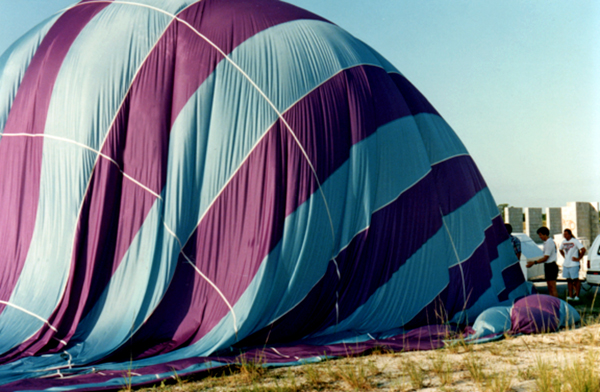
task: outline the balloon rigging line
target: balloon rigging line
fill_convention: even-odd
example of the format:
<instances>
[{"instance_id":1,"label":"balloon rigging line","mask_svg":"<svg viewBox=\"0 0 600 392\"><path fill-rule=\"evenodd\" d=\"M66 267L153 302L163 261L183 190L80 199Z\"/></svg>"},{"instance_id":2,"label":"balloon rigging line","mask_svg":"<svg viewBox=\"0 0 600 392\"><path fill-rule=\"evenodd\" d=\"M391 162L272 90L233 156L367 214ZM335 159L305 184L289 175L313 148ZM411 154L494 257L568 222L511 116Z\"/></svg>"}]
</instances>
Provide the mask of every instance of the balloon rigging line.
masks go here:
<instances>
[{"instance_id":1,"label":"balloon rigging line","mask_svg":"<svg viewBox=\"0 0 600 392\"><path fill-rule=\"evenodd\" d=\"M240 72L264 99L275 112L280 120L281 120L299 148L310 168L316 181L325 206L332 235L332 242L331 253L333 254L335 250L335 233L330 208L323 190L315 168L306 151L294 131L274 104L260 88L239 65L234 62L226 53L213 42L197 30L185 20L181 19L177 16L156 7L133 2L121 1L117 1L96 0L83 3L79 3L65 10L65 11L77 7L95 3L103 3L129 5L137 6L150 9L166 15L172 18L171 22L175 20L185 25L189 28L197 35L218 51L232 66ZM79 145L84 148L94 151L101 157L105 158L117 165L121 173L137 184L151 193L157 198L162 200L161 196L157 194L122 171L116 162L111 158L89 147L77 142L67 139L46 135L42 136L49 137ZM205 275L201 272L183 251L183 246L181 252L188 262L200 275L204 279L212 286L223 299L232 312L233 319L236 319L233 308L220 289ZM332 260L336 268L338 279L342 279L336 258L332 256ZM148 54L139 67L132 79L135 80L142 66L146 61L152 51L151 49ZM163 222L169 233L174 236L181 245L181 242L174 232ZM336 300L336 324L339 316L337 309L338 305ZM109 129L113 129L112 128L116 119L115 115ZM237 336L237 326L234 320L234 328ZM128 96L132 83L124 96ZM124 98L117 112L117 114L125 101ZM107 135L102 145L106 143L108 132ZM24 136L34 136L29 133ZM189 5L188 7L199 2L196 2ZM339 297L339 293L336 293L336 297ZM89 188L89 181L86 193ZM186 242L190 239L191 235Z\"/></svg>"},{"instance_id":2,"label":"balloon rigging line","mask_svg":"<svg viewBox=\"0 0 600 392\"><path fill-rule=\"evenodd\" d=\"M191 265L198 274L211 285L223 300L228 308L229 308L232 314L235 335L238 336L237 318L234 310L231 304L223 293L214 282L207 277L191 260L185 253L183 249L183 246L179 238L174 231L171 230L164 220L163 223L168 232L176 239L179 244L180 248L180 252L184 257L189 265Z\"/></svg>"},{"instance_id":3,"label":"balloon rigging line","mask_svg":"<svg viewBox=\"0 0 600 392\"><path fill-rule=\"evenodd\" d=\"M459 256L452 236L448 226L444 218L443 212L441 208L441 206L439 206L439 210L441 215L441 218L449 238L456 258L458 262L459 269L461 273L462 284L464 305L466 306L467 301L465 281L464 272L462 267L462 263Z\"/></svg>"},{"instance_id":4,"label":"balloon rigging line","mask_svg":"<svg viewBox=\"0 0 600 392\"><path fill-rule=\"evenodd\" d=\"M55 332L58 332L57 328L50 324L49 321L34 313L22 307L7 301L0 300L0 303L20 311L29 315L41 321L45 324L52 330ZM60 341L61 343L65 344L67 343L61 340Z\"/></svg>"},{"instance_id":5,"label":"balloon rigging line","mask_svg":"<svg viewBox=\"0 0 600 392\"><path fill-rule=\"evenodd\" d=\"M99 157L103 158L114 164L119 171L123 176L137 185L151 194L157 198L162 200L161 196L128 174L124 172L118 163L113 159L109 156L91 147L84 144L71 139L61 137L53 135L43 134L17 133L0 133L0 135L7 137L31 137L33 138L38 137L51 139L61 141L81 147L95 153Z\"/></svg>"},{"instance_id":6,"label":"balloon rigging line","mask_svg":"<svg viewBox=\"0 0 600 392\"><path fill-rule=\"evenodd\" d=\"M88 150L92 151L97 154L97 157L85 189L83 198L85 199L89 191L93 172L96 170L98 158L102 157L113 163L122 174L126 178L130 180L162 201L162 197L127 174L119 167L118 163L108 156L86 145L73 140L52 135L42 134L14 134L0 133L0 136L16 136L37 137L41 137L58 140L77 145ZM108 136L115 123L117 117L116 114L108 128L109 129L101 145L100 150L102 149L108 139ZM150 50L136 71L132 78L132 81L136 78L140 71L142 66L146 61L152 52ZM127 96L128 96L133 84L131 83L128 88L120 105L116 112L119 113L125 102ZM86 3L79 3L57 13L63 13L73 8L91 3L92 2ZM79 222L84 204L82 202L77 215L76 222ZM66 287L63 287L59 302L64 298ZM94 3L112 3L105 1L94 1ZM66 278L68 279L70 275L70 269ZM65 342L61 341L61 343L67 344Z\"/></svg>"},{"instance_id":7,"label":"balloon rigging line","mask_svg":"<svg viewBox=\"0 0 600 392\"><path fill-rule=\"evenodd\" d=\"M339 279L341 279L341 275L337 261L333 255L335 251L335 231L329 205L315 168L308 154L295 133L289 124L285 119L282 114L262 90L242 68L237 64L219 47L213 42L197 30L191 24L175 15L171 14L165 11L149 6L137 3L118 1L111 2L114 3L135 5L149 8L168 15L179 22L185 25L189 28L197 35L218 51L232 66L240 72L272 108L283 123L303 154L311 170L316 181L326 209L332 235L332 248L331 246L332 259ZM340 294L336 291L336 325L339 321L338 300ZM187 256L184 253L184 257L193 265ZM212 282L208 281L213 287L217 288ZM199 268L193 267L200 273ZM93 1L87 3L85 4L93 3ZM219 289L220 296L222 294ZM229 303L228 306L232 309Z\"/></svg>"},{"instance_id":8,"label":"balloon rigging line","mask_svg":"<svg viewBox=\"0 0 600 392\"><path fill-rule=\"evenodd\" d=\"M322 186L313 164L304 148L296 135L288 123L274 104L260 88L239 65L234 62L226 53L213 42L197 30L190 24L177 16L159 8L134 2L120 1L95 0L84 3L79 3L70 8L96 3L104 3L130 5L151 9L164 14L185 25L193 31L197 35L218 51L224 58L227 61L242 74L255 89L262 96L275 112L279 118L284 124L300 149L312 171L323 199L328 216L332 235L333 248L335 244L335 233L333 221L328 203L323 191Z\"/></svg>"}]
</instances>

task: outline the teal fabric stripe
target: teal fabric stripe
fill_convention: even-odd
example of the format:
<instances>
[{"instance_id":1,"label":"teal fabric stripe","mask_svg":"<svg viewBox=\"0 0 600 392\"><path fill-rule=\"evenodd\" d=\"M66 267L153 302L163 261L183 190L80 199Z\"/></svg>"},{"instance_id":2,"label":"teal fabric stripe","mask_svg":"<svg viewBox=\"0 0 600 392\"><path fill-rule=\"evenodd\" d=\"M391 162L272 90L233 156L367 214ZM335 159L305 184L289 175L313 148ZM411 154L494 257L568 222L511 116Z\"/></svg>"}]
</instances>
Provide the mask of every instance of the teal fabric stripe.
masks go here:
<instances>
[{"instance_id":1,"label":"teal fabric stripe","mask_svg":"<svg viewBox=\"0 0 600 392\"><path fill-rule=\"evenodd\" d=\"M255 145L278 118L277 114L260 93L237 68L225 59L203 84L186 105L173 125L169 147L167 183L162 194L164 201L154 207L113 277L99 304L80 325L78 335L86 339L73 350L80 362L99 358L119 346L150 314L164 293L172 275L180 248L178 243L166 229L156 222L163 220L184 244L194 231L201 217ZM348 47L349 43L337 44L348 38L347 34L334 25L317 21L296 21L273 27L258 34L242 44L231 55L231 59L238 64L255 80L264 80L260 87L268 94L279 94L274 101L283 108L291 105L317 86L330 78L342 69L374 61L371 52L358 42L355 47ZM294 223L302 228L317 227L307 235L327 240L327 257L331 256L331 232L329 224L326 211L319 207L322 212L321 216L304 216ZM294 74L277 75L284 72L276 64L284 67L286 60L301 64L301 78ZM321 62L314 63L315 56L339 56L343 59L330 67L321 68ZM137 295L123 285L134 277L139 286ZM293 32L302 28L314 31L315 35L296 37ZM147 264L135 262L146 248L157 248L154 252L143 257ZM159 282L147 287L148 268ZM114 320L132 320L128 328L120 328ZM275 79L283 85L277 89L269 84ZM312 203L320 206L323 202L320 194ZM329 38L326 42L318 37L327 34ZM259 74L270 69L270 74ZM228 326L233 332L233 321ZM123 298L128 298L127 304L123 303ZM147 288L150 294L143 295ZM134 312L141 307L143 311Z\"/></svg>"},{"instance_id":2,"label":"teal fabric stripe","mask_svg":"<svg viewBox=\"0 0 600 392\"><path fill-rule=\"evenodd\" d=\"M469 258L478 247L484 242L485 236L485 230L492 225L492 219L498 215L498 211L488 187L479 192L471 199L457 210L443 218L449 230L461 263ZM451 265L459 264L454 256L454 261Z\"/></svg>"},{"instance_id":3,"label":"teal fabric stripe","mask_svg":"<svg viewBox=\"0 0 600 392\"><path fill-rule=\"evenodd\" d=\"M362 305L349 317L338 324L312 336L311 338L336 334L338 332L351 330L357 333L373 333L384 332L396 328L407 323L427 305L437 297L449 283L449 275L447 269L440 268L440 262L455 259L446 230L442 227L439 231L416 252L392 277L386 284L381 287ZM382 310L387 314L385 318L380 317Z\"/></svg>"},{"instance_id":4,"label":"teal fabric stripe","mask_svg":"<svg viewBox=\"0 0 600 392\"><path fill-rule=\"evenodd\" d=\"M112 4L99 13L86 27L72 45L55 83L44 134L76 141L99 151L110 126L137 70L171 20L166 15L144 8ZM37 221L26 262L10 301L46 319L50 316L61 297L69 274L74 235L79 212L96 159L96 154L79 146L46 137L43 155L38 216L44 218ZM31 316L11 312L0 314L0 329L7 338L2 340L2 348L6 349L21 342L39 329L39 323L31 322ZM137 34L140 29L147 34ZM99 35L97 31L110 32Z\"/></svg>"},{"instance_id":5,"label":"teal fabric stripe","mask_svg":"<svg viewBox=\"0 0 600 392\"><path fill-rule=\"evenodd\" d=\"M398 270L388 282L377 290L366 303L361 306L349 317L338 324L314 335L313 337L324 336L341 331L352 330L359 333L364 332L377 333L393 329L409 321L442 292L449 283L448 269L439 269L439 262L446 260L448 268L457 264L455 255L446 228L442 228ZM478 193L467 203L444 218L447 224L460 256L461 262L466 260L483 242L485 228L490 226L491 220L497 213L497 208L493 212L487 207L492 199L487 188ZM385 320L376 316L383 309L391 309ZM478 232L481 237L469 237ZM491 303L498 302L497 296Z\"/></svg>"},{"instance_id":6,"label":"teal fabric stripe","mask_svg":"<svg viewBox=\"0 0 600 392\"><path fill-rule=\"evenodd\" d=\"M348 244L357 233L368 227L372 213L392 201L424 176L430 169L420 145L418 132L411 117L397 120L382 127L375 134L352 147L350 159L323 184L323 190L330 203L332 217L336 225L335 253ZM320 194L315 194L286 219L284 238L263 262L259 271L248 289L234 307L240 329L238 333L241 337L267 325L287 312L302 300L323 275L331 258L331 233L326 211ZM227 347L235 342L235 332L232 327L233 319L230 313L208 334L194 345L180 350L185 355L208 355L213 350ZM378 185L372 188L365 187L369 182L353 181L355 176L378 176L378 180L369 183ZM348 211L361 211L360 214L347 214Z\"/></svg>"},{"instance_id":7,"label":"teal fabric stripe","mask_svg":"<svg viewBox=\"0 0 600 392\"><path fill-rule=\"evenodd\" d=\"M266 95L280 112L287 110L298 100L340 71L358 65L371 65L382 67L382 64L369 47L359 41L337 26L325 22L310 20L299 20L278 25L252 37L233 52L230 57L256 84Z\"/></svg>"},{"instance_id":8,"label":"teal fabric stripe","mask_svg":"<svg viewBox=\"0 0 600 392\"><path fill-rule=\"evenodd\" d=\"M394 73L404 76L395 66L386 59L379 53L371 47L366 44L364 45L368 46L371 51L381 65L384 70L389 74Z\"/></svg>"},{"instance_id":9,"label":"teal fabric stripe","mask_svg":"<svg viewBox=\"0 0 600 392\"><path fill-rule=\"evenodd\" d=\"M414 117L423 140L431 164L434 165L451 157L459 155L466 155L468 152L463 144L455 133L443 118L435 115L423 114L417 114Z\"/></svg>"}]
</instances>

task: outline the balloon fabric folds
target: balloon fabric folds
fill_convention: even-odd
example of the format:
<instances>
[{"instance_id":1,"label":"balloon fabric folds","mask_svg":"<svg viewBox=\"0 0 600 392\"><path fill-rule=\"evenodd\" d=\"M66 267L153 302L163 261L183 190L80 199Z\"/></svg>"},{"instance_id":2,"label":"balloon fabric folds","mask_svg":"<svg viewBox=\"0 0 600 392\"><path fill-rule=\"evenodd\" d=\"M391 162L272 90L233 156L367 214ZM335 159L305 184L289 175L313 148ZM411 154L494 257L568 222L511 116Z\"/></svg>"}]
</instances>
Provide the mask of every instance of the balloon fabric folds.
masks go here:
<instances>
[{"instance_id":1,"label":"balloon fabric folds","mask_svg":"<svg viewBox=\"0 0 600 392\"><path fill-rule=\"evenodd\" d=\"M378 53L331 22L278 0L155 0L83 1L39 24L0 56L0 383L5 390L61 388L88 390L120 387L124 369L136 369L132 384L147 384L173 375L197 372L236 361L235 355L261 348L268 363L295 363L327 352L337 356L349 341L362 350L384 341L399 349L431 348L448 326L470 324L483 310L530 294L493 199L471 156L449 126L412 84Z\"/></svg>"}]
</instances>

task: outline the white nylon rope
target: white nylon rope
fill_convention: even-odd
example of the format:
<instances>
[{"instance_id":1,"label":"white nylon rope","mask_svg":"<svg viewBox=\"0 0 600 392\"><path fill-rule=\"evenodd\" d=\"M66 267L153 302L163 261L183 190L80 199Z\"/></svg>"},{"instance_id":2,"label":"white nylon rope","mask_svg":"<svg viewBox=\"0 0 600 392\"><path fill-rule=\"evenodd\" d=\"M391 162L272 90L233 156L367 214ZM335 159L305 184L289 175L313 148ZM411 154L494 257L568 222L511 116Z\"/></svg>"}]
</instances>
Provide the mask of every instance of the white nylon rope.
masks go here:
<instances>
[{"instance_id":1,"label":"white nylon rope","mask_svg":"<svg viewBox=\"0 0 600 392\"><path fill-rule=\"evenodd\" d=\"M332 248L335 243L335 232L329 207L320 182L313 164L304 148L297 137L297 136L281 113L273 103L260 88L239 65L234 62L226 53L213 42L194 28L194 27L184 20L175 15L163 10L149 5L132 2L113 0L115 1L99 0L82 3L77 4L70 8L95 3L108 3L115 4L132 5L150 9L160 12L185 25L191 30L215 49L235 68L242 74L255 89L266 101L276 113L278 117L284 124L300 149L310 167L317 182L321 194L324 201L328 216L333 238L333 243Z\"/></svg>"},{"instance_id":2,"label":"white nylon rope","mask_svg":"<svg viewBox=\"0 0 600 392\"><path fill-rule=\"evenodd\" d=\"M306 151L300 142L297 136L288 123L273 103L251 78L222 50L210 40L185 21L170 13L155 7L134 2L97 0L77 4L69 8L65 9L65 11L76 7L94 3L104 3L130 5L146 8L162 13L187 26L197 35L204 40L214 48L235 68L240 72L273 109L288 131L300 149L310 167L316 181L326 209L332 235L332 253L333 255L335 242L335 232L330 209L315 168ZM71 143L94 152L100 157L104 158L115 164L121 173L130 180L162 201L162 197L130 176L125 173L113 159L90 147L73 140L44 134L2 134L7 136L46 137ZM181 247L181 252L189 264L195 269L197 273L211 285L223 299L230 310L234 320L234 328L237 336L237 326L235 313L230 303L219 288L191 262L190 258L183 252L183 247ZM181 246L181 241L163 220L163 223L169 233L175 237ZM339 266L335 257L332 257L339 280L341 276ZM336 290L336 324L338 321L339 316L338 303L339 294ZM135 80L141 68L152 51L151 49L148 54L141 64L132 79ZM109 127L110 130L116 120L116 116ZM108 137L108 132L102 145L105 144ZM123 100L117 112L119 111L125 100ZM129 89L125 95L127 96L132 85L130 85ZM87 194L89 187L89 182L85 193ZM80 217L81 208L78 215Z\"/></svg>"},{"instance_id":3,"label":"white nylon rope","mask_svg":"<svg viewBox=\"0 0 600 392\"><path fill-rule=\"evenodd\" d=\"M464 302L463 306L466 307L467 301L466 288L465 283L464 272L463 270L461 261L459 256L454 242L450 231L444 218L443 212L440 205L440 207L439 208L442 220L447 233L451 243L455 256L456 257L461 274L463 293L463 298Z\"/></svg>"},{"instance_id":4,"label":"white nylon rope","mask_svg":"<svg viewBox=\"0 0 600 392\"><path fill-rule=\"evenodd\" d=\"M96 161L92 169L84 194L84 199L88 193L91 183L92 176L97 166L98 158L103 158L114 164L124 177L128 179L143 189L156 197L162 201L162 197L129 175L124 172L117 162L108 156L100 152L108 139L109 134L116 120L116 114L108 128L109 129L102 143L99 151L94 149L89 146L67 138L44 134L29 134L25 133L15 134L0 133L0 136L35 137L42 137L61 141L69 143L91 151L97 154ZM150 50L138 68L133 76L132 81L135 80L143 65L145 63L152 52L152 50ZM128 88L120 105L116 113L119 113L132 87L133 83L131 83ZM77 215L76 222L79 222L84 204L82 202ZM65 12L75 7L87 4L78 3L71 7L57 13ZM65 289L64 286L62 291L60 301L64 298ZM65 345L68 344L62 340L58 340ZM68 279L70 274L70 269L66 278ZM51 326L50 326L56 333L57 330ZM40 318L43 322L48 322ZM75 237L72 242L74 243Z\"/></svg>"},{"instance_id":5,"label":"white nylon rope","mask_svg":"<svg viewBox=\"0 0 600 392\"><path fill-rule=\"evenodd\" d=\"M264 99L275 112L280 120L281 120L300 149L310 167L314 177L317 182L320 193L324 202L328 217L332 234L332 245L331 253L334 254L335 238L335 232L330 209L315 168L306 151L300 142L297 136L288 123L273 103L260 88L239 65L234 62L225 52L209 39L198 31L190 24L174 15L160 9L142 4L130 2L118 1L113 1L112 3L135 5L155 10L169 16L188 27L197 35L218 51L232 66L240 72ZM187 260L202 277L210 284L214 287L226 302L228 307L230 308L235 320L235 314L231 305L225 298L223 294L214 283L209 280L191 261L187 255L186 256L182 249L182 253ZM339 308L338 304L339 294L336 290L336 325L339 321ZM339 279L341 279L338 262L332 257L336 270ZM234 327L237 335L237 326ZM100 3L106 1L96 1ZM87 4L95 2L88 2Z\"/></svg>"},{"instance_id":6,"label":"white nylon rope","mask_svg":"<svg viewBox=\"0 0 600 392\"><path fill-rule=\"evenodd\" d=\"M38 137L51 139L61 141L81 147L95 153L99 157L103 158L114 164L123 176L131 181L157 198L162 200L161 196L123 171L119 164L110 157L91 147L84 144L71 139L61 137L52 135L44 134L15 133L0 133L0 135L7 137L29 137L33 138ZM87 194L87 188L86 191Z\"/></svg>"},{"instance_id":7,"label":"white nylon rope","mask_svg":"<svg viewBox=\"0 0 600 392\"><path fill-rule=\"evenodd\" d=\"M24 308L13 303L8 302L6 301L0 300L0 304L3 304L12 308L16 309L37 319L41 321L45 324L52 330L55 332L58 332L57 328L50 324L49 321L34 313ZM60 342L66 344L64 341L60 340Z\"/></svg>"},{"instance_id":8,"label":"white nylon rope","mask_svg":"<svg viewBox=\"0 0 600 392\"><path fill-rule=\"evenodd\" d=\"M48 137L52 139L59 140L76 145L96 153L98 158L103 158L114 164L124 176L163 202L163 200L161 196L127 174L121 169L117 162L110 157L86 145L70 139L44 134L4 134L4 136ZM203 279L207 281L217 292L231 311L233 316L234 328L236 336L238 332L236 315L230 303L219 288L204 274L192 263L188 256L183 253L183 247L181 241L175 233L168 226L163 219L163 224L167 230L177 241L180 246L180 251L189 263ZM92 1L85 3L78 3L60 12L64 12L73 8L93 3L113 3L133 5L148 8L170 16L172 19L171 23L175 20L179 20L176 16L166 12L158 8L138 3L132 3L121 1ZM132 87L134 81L156 45L156 43L148 53L136 71L132 78L132 82L129 86L117 111L119 113ZM111 130L117 117L117 116L115 116L107 129ZM109 133L108 132L99 150L101 150L108 139ZM78 213L77 221L79 221L83 206L82 204ZM86 195L89 190L90 182L89 180L84 194ZM97 166L97 160L92 169L93 171ZM166 28L163 35L167 30Z\"/></svg>"}]
</instances>

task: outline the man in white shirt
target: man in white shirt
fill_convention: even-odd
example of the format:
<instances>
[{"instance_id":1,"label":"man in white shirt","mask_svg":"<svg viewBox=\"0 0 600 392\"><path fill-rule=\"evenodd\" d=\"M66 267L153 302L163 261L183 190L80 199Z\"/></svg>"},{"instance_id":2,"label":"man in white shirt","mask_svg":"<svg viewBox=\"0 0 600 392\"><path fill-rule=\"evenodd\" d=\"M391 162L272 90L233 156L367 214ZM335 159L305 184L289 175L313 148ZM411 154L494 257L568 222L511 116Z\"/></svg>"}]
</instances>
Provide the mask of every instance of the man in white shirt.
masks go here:
<instances>
[{"instance_id":1,"label":"man in white shirt","mask_svg":"<svg viewBox=\"0 0 600 392\"><path fill-rule=\"evenodd\" d=\"M543 257L535 261L529 261L526 266L529 268L535 264L539 264L544 263L545 279L547 283L548 291L551 296L558 297L556 282L558 274L558 266L556 263L557 258L556 251L556 246L553 240L549 237L550 233L548 227L541 227L536 231L541 240L544 241L543 248Z\"/></svg>"},{"instance_id":2,"label":"man in white shirt","mask_svg":"<svg viewBox=\"0 0 600 392\"><path fill-rule=\"evenodd\" d=\"M574 237L570 229L565 229L563 233L564 239L559 247L560 253L564 258L563 271L563 277L567 279L568 285L568 293L567 300L579 301L579 296L581 285L579 277L580 262L586 252L586 250L579 240Z\"/></svg>"}]
</instances>

